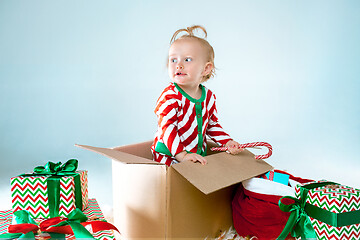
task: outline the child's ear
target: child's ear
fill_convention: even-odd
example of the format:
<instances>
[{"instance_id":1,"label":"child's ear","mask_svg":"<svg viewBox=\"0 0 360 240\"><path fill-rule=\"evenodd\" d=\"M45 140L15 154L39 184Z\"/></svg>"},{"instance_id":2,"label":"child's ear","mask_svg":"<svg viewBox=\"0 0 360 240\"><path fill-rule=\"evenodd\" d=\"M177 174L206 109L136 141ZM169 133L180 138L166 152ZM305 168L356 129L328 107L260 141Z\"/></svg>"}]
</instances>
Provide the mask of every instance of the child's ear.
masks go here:
<instances>
[{"instance_id":1,"label":"child's ear","mask_svg":"<svg viewBox=\"0 0 360 240\"><path fill-rule=\"evenodd\" d=\"M212 70L214 66L213 63L209 62L207 62L204 68L203 75L204 76L206 76L211 73Z\"/></svg>"}]
</instances>

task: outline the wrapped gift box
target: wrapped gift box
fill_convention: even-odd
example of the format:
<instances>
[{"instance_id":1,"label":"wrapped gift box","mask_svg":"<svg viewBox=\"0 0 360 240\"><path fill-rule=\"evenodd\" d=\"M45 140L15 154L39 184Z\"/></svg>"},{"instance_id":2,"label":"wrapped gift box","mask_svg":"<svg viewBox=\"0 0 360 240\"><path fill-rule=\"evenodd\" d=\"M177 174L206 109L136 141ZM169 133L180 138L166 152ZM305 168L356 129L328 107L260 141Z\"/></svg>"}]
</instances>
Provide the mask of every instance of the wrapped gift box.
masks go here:
<instances>
[{"instance_id":1,"label":"wrapped gift box","mask_svg":"<svg viewBox=\"0 0 360 240\"><path fill-rule=\"evenodd\" d=\"M88 202L89 202L88 207L82 212L88 217L89 221L94 220L101 220L105 221L105 219L101 210L96 200L97 199L89 199ZM7 232L7 230L12 221L13 214L13 210L7 210L5 211L0 211L0 234L8 233ZM97 239L102 240L115 239L114 234L112 230L101 231L93 233L90 228L90 231L96 240ZM50 235L46 233L41 233L35 236L36 240L41 240L50 239ZM71 240L75 239L75 235L66 235L66 240ZM37 218L39 219L35 219L38 224L45 219L41 219Z\"/></svg>"},{"instance_id":2,"label":"wrapped gift box","mask_svg":"<svg viewBox=\"0 0 360 240\"><path fill-rule=\"evenodd\" d=\"M317 182L313 182L302 186L298 185L295 189L297 198L300 198L300 193L302 188L307 190L305 210L310 218L313 227L318 238L323 240L344 239L360 239L360 190L346 186L330 182L321 181Z\"/></svg>"},{"instance_id":3,"label":"wrapped gift box","mask_svg":"<svg viewBox=\"0 0 360 240\"><path fill-rule=\"evenodd\" d=\"M289 178L290 178L289 174L286 173L278 170L272 170L270 171L260 177L271 181L272 181L276 182L281 183L287 186L289 183Z\"/></svg>"},{"instance_id":4,"label":"wrapped gift box","mask_svg":"<svg viewBox=\"0 0 360 240\"><path fill-rule=\"evenodd\" d=\"M75 174L60 176L54 176L60 180L60 190L58 194L59 195L55 201L59 204L58 209L55 214L52 214L54 206L52 199L50 195L54 195L53 190L53 186L49 184L49 179L55 177L51 175L47 175L25 174L11 178L11 186L12 208L14 212L20 210L25 210L29 211L33 218L46 218L58 216L65 216L76 208L80 208L82 210L86 209L88 202L88 188L87 171L76 171Z\"/></svg>"}]
</instances>

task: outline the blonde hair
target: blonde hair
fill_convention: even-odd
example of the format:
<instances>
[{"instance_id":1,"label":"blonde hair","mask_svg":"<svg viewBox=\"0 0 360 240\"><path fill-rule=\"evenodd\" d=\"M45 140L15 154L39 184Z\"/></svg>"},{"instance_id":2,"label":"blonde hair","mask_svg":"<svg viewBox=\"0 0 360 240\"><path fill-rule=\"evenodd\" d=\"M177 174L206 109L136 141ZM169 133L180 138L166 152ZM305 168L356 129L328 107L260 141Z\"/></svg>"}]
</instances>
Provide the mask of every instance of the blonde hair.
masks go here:
<instances>
[{"instance_id":1,"label":"blonde hair","mask_svg":"<svg viewBox=\"0 0 360 240\"><path fill-rule=\"evenodd\" d=\"M206 57L206 61L212 63L213 67L210 73L202 78L204 83L206 81L215 75L214 52L213 48L206 39L207 37L207 33L206 29L202 26L198 25L193 25L193 26L182 29L177 30L173 35L170 41L171 45L177 41L183 39L190 39L197 40L203 47L206 52L207 56ZM204 38L201 38L194 35L195 30L199 30L198 29L202 30L204 33ZM178 34L182 32L186 33L177 38Z\"/></svg>"}]
</instances>

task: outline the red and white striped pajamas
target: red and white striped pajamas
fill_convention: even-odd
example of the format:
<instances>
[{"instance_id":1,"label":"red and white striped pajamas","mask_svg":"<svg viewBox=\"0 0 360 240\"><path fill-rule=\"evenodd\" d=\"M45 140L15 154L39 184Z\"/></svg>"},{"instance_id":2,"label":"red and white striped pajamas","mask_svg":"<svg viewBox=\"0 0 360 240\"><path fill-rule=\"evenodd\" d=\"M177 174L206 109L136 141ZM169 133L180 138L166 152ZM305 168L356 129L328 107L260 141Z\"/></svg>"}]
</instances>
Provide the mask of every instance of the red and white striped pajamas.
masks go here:
<instances>
[{"instance_id":1,"label":"red and white striped pajamas","mask_svg":"<svg viewBox=\"0 0 360 240\"><path fill-rule=\"evenodd\" d=\"M216 99L214 94L208 89L202 85L199 86L202 88L202 96L198 100L191 97L185 92L175 83L171 83L168 87L166 87L158 99L156 107L154 111L158 118L158 128L156 133L154 142L151 148L153 155L155 161L163 163L169 166L177 162L174 156L183 151L195 153L206 156L206 135L214 141L220 145L224 145L231 139L229 135L225 133L218 121L216 107L215 103Z\"/></svg>"}]
</instances>

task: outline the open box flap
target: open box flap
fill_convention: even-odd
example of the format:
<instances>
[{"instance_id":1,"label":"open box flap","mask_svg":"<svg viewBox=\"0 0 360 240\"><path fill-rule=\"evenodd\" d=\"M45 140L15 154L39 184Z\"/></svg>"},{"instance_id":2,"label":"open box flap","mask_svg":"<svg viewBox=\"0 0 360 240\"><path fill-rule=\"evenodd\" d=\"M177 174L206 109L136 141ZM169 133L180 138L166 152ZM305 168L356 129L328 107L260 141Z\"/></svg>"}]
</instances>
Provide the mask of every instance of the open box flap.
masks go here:
<instances>
[{"instance_id":1,"label":"open box flap","mask_svg":"<svg viewBox=\"0 0 360 240\"><path fill-rule=\"evenodd\" d=\"M127 164L158 164L160 163L141 157L123 152L119 150L108 148L95 147L91 146L75 144L75 146L98 153L105 156L110 158L121 162Z\"/></svg>"},{"instance_id":2,"label":"open box flap","mask_svg":"<svg viewBox=\"0 0 360 240\"><path fill-rule=\"evenodd\" d=\"M255 159L253 154L245 149L244 151L237 155L233 155L223 152L210 155L206 157L207 161L207 165L202 165L199 163L195 163L188 161L172 165L172 167L203 193L208 194L259 175L260 175L274 168L264 161Z\"/></svg>"}]
</instances>

